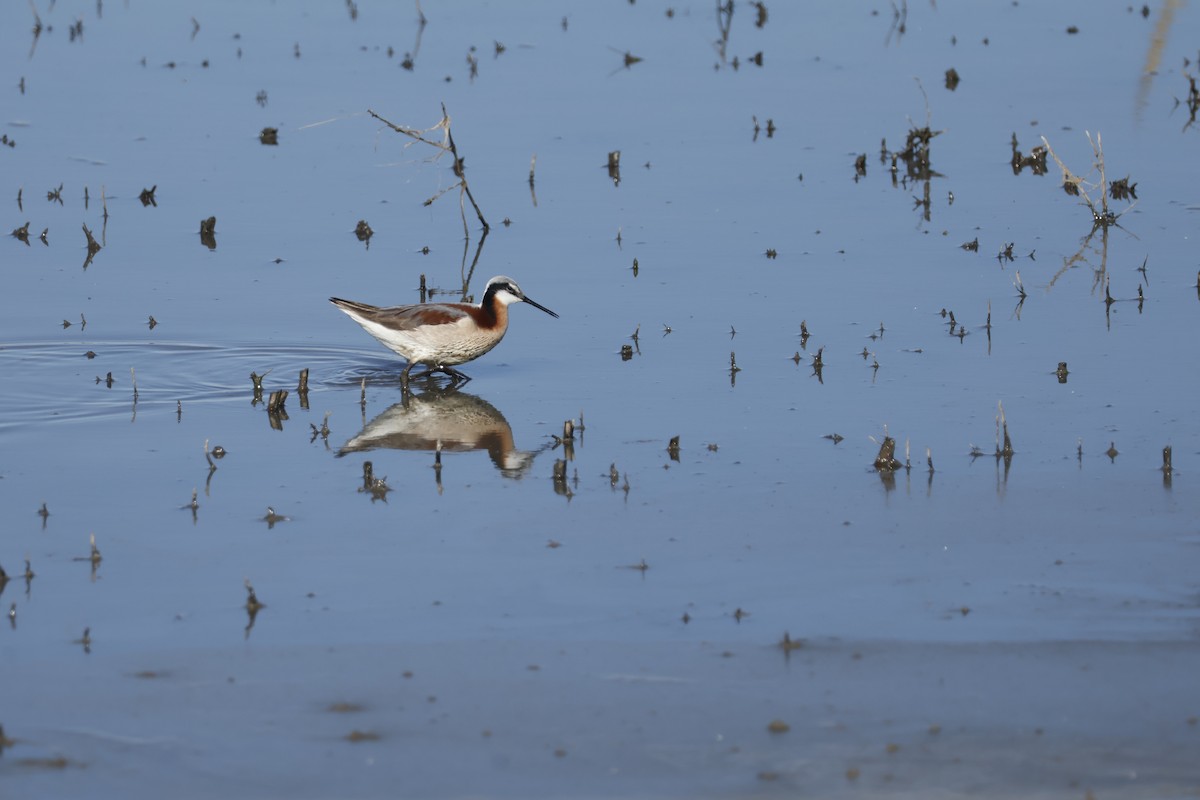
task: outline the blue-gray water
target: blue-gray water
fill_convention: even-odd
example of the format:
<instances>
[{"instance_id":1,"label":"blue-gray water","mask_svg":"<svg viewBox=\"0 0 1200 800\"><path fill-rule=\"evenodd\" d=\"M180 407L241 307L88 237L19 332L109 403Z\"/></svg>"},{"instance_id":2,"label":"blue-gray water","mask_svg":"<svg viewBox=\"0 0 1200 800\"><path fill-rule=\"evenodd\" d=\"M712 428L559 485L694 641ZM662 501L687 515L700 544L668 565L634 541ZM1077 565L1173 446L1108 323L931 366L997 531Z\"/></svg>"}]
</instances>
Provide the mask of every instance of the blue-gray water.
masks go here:
<instances>
[{"instance_id":1,"label":"blue-gray water","mask_svg":"<svg viewBox=\"0 0 1200 800\"><path fill-rule=\"evenodd\" d=\"M462 797L927 796L1178 797L1200 792L1197 430L1197 198L1188 76L1196 77L1196 8L1181 5L956 3L862 4L764 6L674 5L641 3L421 4L347 4L34 3L42 25L18 2L0 17L0 227L31 232L0 241L0 563L11 577L0 596L0 663L1 786L14 796ZM378 304L418 303L421 274L442 300L478 294L491 275L508 274L561 319L519 305L500 348L464 368L474 379L457 394L400 400L399 362L326 301L331 294ZM1088 134L1102 144L1107 179L1136 183L1136 202L1108 199L1118 223L1094 231L1088 207L1062 191L1059 167L1013 174L1011 140L1027 155L1045 138L1070 170L1095 182ZM398 135L366 112L417 130L437 125L444 105L489 235L466 205L467 242L449 156ZM879 155L927 125L934 136L928 182ZM290 394L281 420L253 401L250 372ZM912 468L881 476L871 465L888 434ZM1000 403L1016 454L995 458ZM569 452L554 439L569 418L580 428ZM248 627L246 579L264 605ZM197 233L206 217L217 217L214 250ZM364 460L390 490L366 490ZM85 224L103 247L86 265ZM605 169L610 151L621 151L619 183ZM375 230L368 247L353 235L359 219ZM294 389L309 369L308 408Z\"/></svg>"}]
</instances>

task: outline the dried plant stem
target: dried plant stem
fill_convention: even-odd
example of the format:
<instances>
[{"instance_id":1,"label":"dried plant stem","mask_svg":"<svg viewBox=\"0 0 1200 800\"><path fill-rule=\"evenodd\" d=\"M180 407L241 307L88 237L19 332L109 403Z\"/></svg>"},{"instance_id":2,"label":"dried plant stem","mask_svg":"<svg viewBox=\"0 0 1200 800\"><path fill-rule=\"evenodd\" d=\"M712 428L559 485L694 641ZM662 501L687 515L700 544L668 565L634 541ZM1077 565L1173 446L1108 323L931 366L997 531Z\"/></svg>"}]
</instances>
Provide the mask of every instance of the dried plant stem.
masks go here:
<instances>
[{"instance_id":1,"label":"dried plant stem","mask_svg":"<svg viewBox=\"0 0 1200 800\"><path fill-rule=\"evenodd\" d=\"M444 193L460 187L463 196L470 202L485 232L491 230L470 189L465 173L463 160L459 155L450 128L451 120L443 103L442 106L443 117L436 125L424 130L420 130L398 125L384 118L369 108L369 114L396 132L444 152L450 153L453 159L452 171L459 182L425 201L425 205L429 205ZM441 131L442 141L437 141L425 136L432 131ZM465 206L460 195L460 207L463 212L464 229L466 227Z\"/></svg>"},{"instance_id":2,"label":"dried plant stem","mask_svg":"<svg viewBox=\"0 0 1200 800\"><path fill-rule=\"evenodd\" d=\"M1094 138L1089 132L1085 132L1093 151L1093 169L1099 174L1099 183L1094 183L1072 172L1054 151L1046 137L1041 138L1049 154L1054 160L1062 172L1064 189L1070 194L1081 197L1092 213L1094 224L1106 226L1115 223L1118 216L1109 210L1107 200L1109 190L1103 153L1101 136L1098 132ZM1099 208L1092 195L1097 190L1099 194Z\"/></svg>"}]
</instances>

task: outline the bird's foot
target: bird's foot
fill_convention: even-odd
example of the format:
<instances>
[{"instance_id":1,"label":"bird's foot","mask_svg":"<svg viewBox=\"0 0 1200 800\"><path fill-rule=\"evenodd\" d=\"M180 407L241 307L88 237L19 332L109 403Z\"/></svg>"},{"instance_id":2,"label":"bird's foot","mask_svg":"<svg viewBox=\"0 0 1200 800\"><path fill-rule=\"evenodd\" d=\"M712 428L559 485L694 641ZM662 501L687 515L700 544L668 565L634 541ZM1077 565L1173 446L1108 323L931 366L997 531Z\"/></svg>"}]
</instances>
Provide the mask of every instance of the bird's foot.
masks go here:
<instances>
[{"instance_id":1,"label":"bird's foot","mask_svg":"<svg viewBox=\"0 0 1200 800\"><path fill-rule=\"evenodd\" d=\"M442 373L449 377L450 381L448 388L456 388L466 383L471 380L470 376L449 366L435 366L413 375L415 379L427 380L437 373Z\"/></svg>"}]
</instances>

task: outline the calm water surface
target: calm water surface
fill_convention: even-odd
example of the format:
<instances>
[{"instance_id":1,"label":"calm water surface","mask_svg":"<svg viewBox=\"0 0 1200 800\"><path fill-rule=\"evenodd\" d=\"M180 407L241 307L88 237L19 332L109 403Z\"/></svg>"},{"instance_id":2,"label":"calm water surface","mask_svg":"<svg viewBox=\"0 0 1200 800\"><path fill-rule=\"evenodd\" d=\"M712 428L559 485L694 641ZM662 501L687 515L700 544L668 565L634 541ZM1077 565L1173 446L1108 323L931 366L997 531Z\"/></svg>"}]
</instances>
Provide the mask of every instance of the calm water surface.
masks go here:
<instances>
[{"instance_id":1,"label":"calm water surface","mask_svg":"<svg viewBox=\"0 0 1200 800\"><path fill-rule=\"evenodd\" d=\"M0 242L0 559L2 780L6 796L575 797L913 796L1180 797L1200 793L1200 620L1197 390L1197 198L1188 76L1196 77L1196 8L1175 3L909 4L898 18L890 5L642 3L421 4L343 4L36 3L7 5L0 25L0 225L30 233ZM398 362L326 301L331 294L383 305L419 302L421 275L437 300L476 296L494 274L509 274L561 319L516 305L506 342L466 369L474 379L457 393L423 387L402 403ZM1088 133L1101 142L1107 177L1135 183L1136 201L1108 199L1119 223L1097 229L1051 157L1046 175L1011 164L1046 139L1071 171L1097 182ZM489 232L461 201L447 155L397 134L367 112L416 130L437 125L444 107ZM912 128L934 131L927 171L891 161ZM255 399L249 373L290 392L282 417ZM886 435L912 468L881 474L871 466ZM1000 403L1016 453L995 458ZM578 428L569 448L555 438L569 418ZM103 247L89 261L84 225ZM264 607L248 615L246 581ZM197 233L215 215L215 242Z\"/></svg>"}]
</instances>

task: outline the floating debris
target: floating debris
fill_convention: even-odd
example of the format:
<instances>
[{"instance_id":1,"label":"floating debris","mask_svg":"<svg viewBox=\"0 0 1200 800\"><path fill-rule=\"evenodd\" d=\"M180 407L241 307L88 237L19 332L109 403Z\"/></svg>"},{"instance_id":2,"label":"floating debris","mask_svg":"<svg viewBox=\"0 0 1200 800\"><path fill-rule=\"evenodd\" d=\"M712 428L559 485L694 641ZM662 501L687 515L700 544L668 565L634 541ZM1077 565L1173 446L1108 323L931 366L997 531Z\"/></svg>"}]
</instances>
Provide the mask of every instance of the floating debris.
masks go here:
<instances>
[{"instance_id":1,"label":"floating debris","mask_svg":"<svg viewBox=\"0 0 1200 800\"><path fill-rule=\"evenodd\" d=\"M96 543L96 538L94 532L90 536L90 552L89 556L83 557L76 557L72 560L82 562L88 562L92 565L93 577L95 574L95 570L103 559Z\"/></svg>"},{"instance_id":2,"label":"floating debris","mask_svg":"<svg viewBox=\"0 0 1200 800\"><path fill-rule=\"evenodd\" d=\"M895 452L896 442L891 436L885 436L873 465L876 470L882 472L893 472L900 469L902 465L899 460L895 458Z\"/></svg>"},{"instance_id":3,"label":"floating debris","mask_svg":"<svg viewBox=\"0 0 1200 800\"><path fill-rule=\"evenodd\" d=\"M211 250L215 250L217 246L215 235L215 228L217 221L216 216L212 216L201 220L199 232L201 243Z\"/></svg>"},{"instance_id":4,"label":"floating debris","mask_svg":"<svg viewBox=\"0 0 1200 800\"><path fill-rule=\"evenodd\" d=\"M387 477L377 478L373 472L373 463L370 461L365 461L363 465L363 485L356 491L370 495L372 502L378 500L387 501L387 493L393 490L387 483Z\"/></svg>"},{"instance_id":5,"label":"floating debris","mask_svg":"<svg viewBox=\"0 0 1200 800\"><path fill-rule=\"evenodd\" d=\"M97 242L92 233L85 223L82 228L87 240L88 260L102 249L102 246Z\"/></svg>"},{"instance_id":6,"label":"floating debris","mask_svg":"<svg viewBox=\"0 0 1200 800\"><path fill-rule=\"evenodd\" d=\"M1101 137L1099 133L1094 136L1087 132L1087 138L1093 149L1093 159L1092 170L1098 173L1100 179L1096 182L1092 182L1072 172L1054 152L1047 139L1043 135L1042 140L1049 154L1060 168L1062 175L1062 187L1068 195L1080 197L1090 210L1093 220L1093 228L1106 228L1117 223L1120 215L1111 211L1108 206L1109 185L1106 177L1104 156Z\"/></svg>"},{"instance_id":7,"label":"floating debris","mask_svg":"<svg viewBox=\"0 0 1200 800\"><path fill-rule=\"evenodd\" d=\"M248 616L248 621L244 631L244 636L247 640L255 623L257 615L261 609L266 605L260 602L253 587L248 578L244 578L244 585L247 592L247 599L245 605L245 609Z\"/></svg>"},{"instance_id":8,"label":"floating debris","mask_svg":"<svg viewBox=\"0 0 1200 800\"><path fill-rule=\"evenodd\" d=\"M260 376L253 370L249 376L252 382L253 391L252 406L263 400L263 388L262 384L263 380L270 371L269 369L267 372Z\"/></svg>"},{"instance_id":9,"label":"floating debris","mask_svg":"<svg viewBox=\"0 0 1200 800\"><path fill-rule=\"evenodd\" d=\"M801 649L804 645L803 640L791 638L789 633L786 630L777 646L787 654L793 650Z\"/></svg>"},{"instance_id":10,"label":"floating debris","mask_svg":"<svg viewBox=\"0 0 1200 800\"><path fill-rule=\"evenodd\" d=\"M266 412L272 416L282 417L280 419L287 419L287 412L284 408L284 404L288 403L288 390L284 389L278 389L266 396Z\"/></svg>"},{"instance_id":11,"label":"floating debris","mask_svg":"<svg viewBox=\"0 0 1200 800\"><path fill-rule=\"evenodd\" d=\"M1014 131L1011 138L1011 167L1014 175L1020 175L1023 170L1027 168L1036 176L1046 175L1048 171L1047 159L1048 153L1048 147L1041 145L1035 146L1029 155L1025 155L1018 148L1018 141Z\"/></svg>"},{"instance_id":12,"label":"floating debris","mask_svg":"<svg viewBox=\"0 0 1200 800\"><path fill-rule=\"evenodd\" d=\"M247 599L245 605L246 610L254 614L266 605L261 603L257 597L255 590L248 578L244 578L244 586L247 592Z\"/></svg>"},{"instance_id":13,"label":"floating debris","mask_svg":"<svg viewBox=\"0 0 1200 800\"><path fill-rule=\"evenodd\" d=\"M819 383L823 383L823 346L821 346L813 357L811 367L812 365L812 375L818 378Z\"/></svg>"},{"instance_id":14,"label":"floating debris","mask_svg":"<svg viewBox=\"0 0 1200 800\"><path fill-rule=\"evenodd\" d=\"M1006 416L1001 402L998 402L998 411L996 419L997 423L997 445L996 456L1010 459L1014 451L1007 427Z\"/></svg>"},{"instance_id":15,"label":"floating debris","mask_svg":"<svg viewBox=\"0 0 1200 800\"><path fill-rule=\"evenodd\" d=\"M1136 200L1137 196L1136 192L1137 182L1130 183L1129 176L1109 183L1109 192L1112 199L1117 200Z\"/></svg>"},{"instance_id":16,"label":"floating debris","mask_svg":"<svg viewBox=\"0 0 1200 800\"><path fill-rule=\"evenodd\" d=\"M555 494L565 497L569 500L573 497L573 491L568 481L567 470L567 459L556 459L553 466L552 473L552 481Z\"/></svg>"},{"instance_id":17,"label":"floating debris","mask_svg":"<svg viewBox=\"0 0 1200 800\"><path fill-rule=\"evenodd\" d=\"M328 440L331 430L328 424L328 420L332 412L326 412L320 429L315 424L309 423L312 430L312 435L310 442L314 441L319 437L328 444Z\"/></svg>"},{"instance_id":18,"label":"floating debris","mask_svg":"<svg viewBox=\"0 0 1200 800\"><path fill-rule=\"evenodd\" d=\"M180 508L189 510L195 515L201 505L198 502L198 492L196 488L193 488L191 500L189 503Z\"/></svg>"},{"instance_id":19,"label":"floating debris","mask_svg":"<svg viewBox=\"0 0 1200 800\"><path fill-rule=\"evenodd\" d=\"M360 219L357 223L355 229L355 235L358 240L365 243L369 246L369 240L374 234L373 230L366 221Z\"/></svg>"},{"instance_id":20,"label":"floating debris","mask_svg":"<svg viewBox=\"0 0 1200 800\"><path fill-rule=\"evenodd\" d=\"M308 398L309 388L308 384L309 368L302 368L299 374L299 380L296 391L300 399L301 408L308 409ZM325 418L328 419L328 413Z\"/></svg>"}]
</instances>

